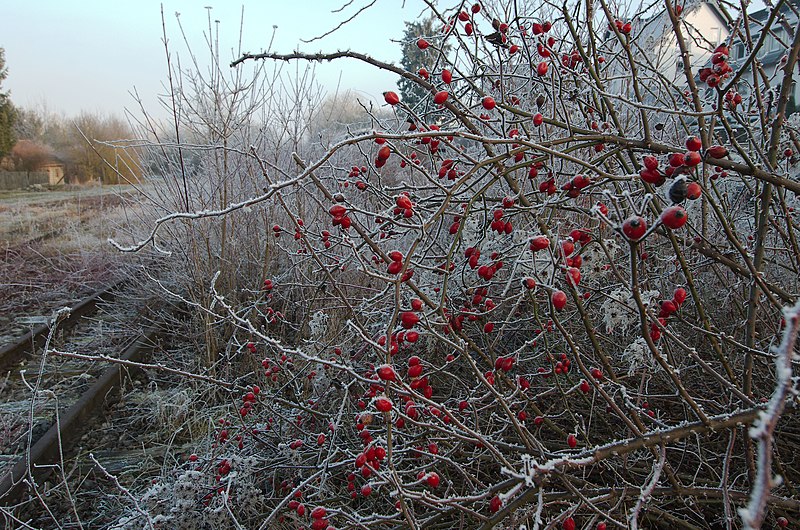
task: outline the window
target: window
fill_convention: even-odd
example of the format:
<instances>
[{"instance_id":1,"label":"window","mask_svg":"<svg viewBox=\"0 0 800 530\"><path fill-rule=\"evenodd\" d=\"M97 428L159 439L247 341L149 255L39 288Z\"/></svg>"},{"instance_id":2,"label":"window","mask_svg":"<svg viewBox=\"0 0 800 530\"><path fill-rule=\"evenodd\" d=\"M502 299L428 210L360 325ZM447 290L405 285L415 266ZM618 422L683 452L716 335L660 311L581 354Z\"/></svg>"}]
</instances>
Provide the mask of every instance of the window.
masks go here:
<instances>
[{"instance_id":1,"label":"window","mask_svg":"<svg viewBox=\"0 0 800 530\"><path fill-rule=\"evenodd\" d=\"M721 41L721 28L717 27L711 27L707 36L706 37L715 47L719 45Z\"/></svg>"}]
</instances>

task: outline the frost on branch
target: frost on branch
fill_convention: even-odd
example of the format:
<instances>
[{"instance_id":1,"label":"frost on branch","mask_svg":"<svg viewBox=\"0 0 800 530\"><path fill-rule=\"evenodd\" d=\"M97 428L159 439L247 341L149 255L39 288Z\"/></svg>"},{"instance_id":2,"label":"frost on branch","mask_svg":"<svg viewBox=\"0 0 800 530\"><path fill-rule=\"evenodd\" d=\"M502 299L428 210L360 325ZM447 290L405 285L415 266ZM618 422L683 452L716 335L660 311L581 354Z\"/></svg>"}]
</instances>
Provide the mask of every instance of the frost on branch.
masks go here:
<instances>
[{"instance_id":1,"label":"frost on branch","mask_svg":"<svg viewBox=\"0 0 800 530\"><path fill-rule=\"evenodd\" d=\"M756 465L757 473L747 506L739 509L739 514L747 530L761 528L765 516L764 511L770 491L778 482L772 475L774 432L784 410L787 399L791 396L793 389L792 366L797 356L795 352L800 324L800 301L795 306L784 308L783 313L784 328L781 342L773 351L775 358L775 387L766 409L761 412L748 431L749 436L757 442L758 446Z\"/></svg>"}]
</instances>

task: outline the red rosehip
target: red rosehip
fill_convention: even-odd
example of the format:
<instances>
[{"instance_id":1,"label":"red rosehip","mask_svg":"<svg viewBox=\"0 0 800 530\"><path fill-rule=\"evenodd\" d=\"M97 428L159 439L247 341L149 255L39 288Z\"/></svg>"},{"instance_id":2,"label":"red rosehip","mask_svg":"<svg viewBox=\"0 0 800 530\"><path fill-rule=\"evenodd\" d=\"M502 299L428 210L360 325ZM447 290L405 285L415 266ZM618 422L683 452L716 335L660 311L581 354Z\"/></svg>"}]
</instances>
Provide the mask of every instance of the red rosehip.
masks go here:
<instances>
[{"instance_id":1,"label":"red rosehip","mask_svg":"<svg viewBox=\"0 0 800 530\"><path fill-rule=\"evenodd\" d=\"M700 164L702 160L700 153L696 151L688 151L685 155L685 165L692 167L694 167Z\"/></svg>"},{"instance_id":2,"label":"red rosehip","mask_svg":"<svg viewBox=\"0 0 800 530\"><path fill-rule=\"evenodd\" d=\"M623 224L622 229L624 234L633 241L639 240L645 233L647 229L647 223L642 217L634 215L628 218Z\"/></svg>"},{"instance_id":3,"label":"red rosehip","mask_svg":"<svg viewBox=\"0 0 800 530\"><path fill-rule=\"evenodd\" d=\"M383 93L386 102L390 105L395 105L399 103L399 98L398 94L392 91L388 91Z\"/></svg>"},{"instance_id":4,"label":"red rosehip","mask_svg":"<svg viewBox=\"0 0 800 530\"><path fill-rule=\"evenodd\" d=\"M702 189L699 183L695 182L691 182L687 185L686 192L686 197L691 200L695 200L699 198L702 194Z\"/></svg>"},{"instance_id":5,"label":"red rosehip","mask_svg":"<svg viewBox=\"0 0 800 530\"><path fill-rule=\"evenodd\" d=\"M487 110L491 110L495 108L496 104L495 100L491 97L488 96L483 98L482 102L482 106Z\"/></svg>"},{"instance_id":6,"label":"red rosehip","mask_svg":"<svg viewBox=\"0 0 800 530\"><path fill-rule=\"evenodd\" d=\"M392 401L385 397L378 397L375 401L375 405L377 410L381 412L389 412L392 408Z\"/></svg>"},{"instance_id":7,"label":"red rosehip","mask_svg":"<svg viewBox=\"0 0 800 530\"><path fill-rule=\"evenodd\" d=\"M413 312L408 311L401 314L401 321L402 327L406 329L410 329L420 321L419 316Z\"/></svg>"},{"instance_id":8,"label":"red rosehip","mask_svg":"<svg viewBox=\"0 0 800 530\"><path fill-rule=\"evenodd\" d=\"M707 151L708 156L712 158L719 159L726 157L728 154L728 150L723 146L715 145L710 147Z\"/></svg>"},{"instance_id":9,"label":"red rosehip","mask_svg":"<svg viewBox=\"0 0 800 530\"><path fill-rule=\"evenodd\" d=\"M683 207L679 205L673 205L673 206L666 208L662 213L660 217L662 223L672 229L677 229L685 225L688 219L687 213Z\"/></svg>"},{"instance_id":10,"label":"red rosehip","mask_svg":"<svg viewBox=\"0 0 800 530\"><path fill-rule=\"evenodd\" d=\"M687 292L684 288L680 287L674 291L673 300L679 305L683 304L687 298Z\"/></svg>"},{"instance_id":11,"label":"red rosehip","mask_svg":"<svg viewBox=\"0 0 800 530\"><path fill-rule=\"evenodd\" d=\"M489 508L492 513L495 513L499 511L502 506L502 502L499 496L494 496L490 501Z\"/></svg>"},{"instance_id":12,"label":"red rosehip","mask_svg":"<svg viewBox=\"0 0 800 530\"><path fill-rule=\"evenodd\" d=\"M433 100L435 104L442 104L448 99L449 95L450 94L446 91L438 91L434 96L434 100Z\"/></svg>"},{"instance_id":13,"label":"red rosehip","mask_svg":"<svg viewBox=\"0 0 800 530\"><path fill-rule=\"evenodd\" d=\"M396 381L397 377L395 372L391 365L386 364L381 366L377 370L377 374L381 380L386 381Z\"/></svg>"},{"instance_id":14,"label":"red rosehip","mask_svg":"<svg viewBox=\"0 0 800 530\"><path fill-rule=\"evenodd\" d=\"M657 170L659 166L659 163L657 158L653 156L646 156L643 158L643 162L646 168L650 170Z\"/></svg>"},{"instance_id":15,"label":"red rosehip","mask_svg":"<svg viewBox=\"0 0 800 530\"><path fill-rule=\"evenodd\" d=\"M694 152L700 151L702 148L702 141L698 137L694 136L687 137L687 139L685 144L688 150Z\"/></svg>"},{"instance_id":16,"label":"red rosehip","mask_svg":"<svg viewBox=\"0 0 800 530\"><path fill-rule=\"evenodd\" d=\"M548 238L540 235L533 238L530 245L531 250L536 251L545 249L550 246L550 242Z\"/></svg>"},{"instance_id":17,"label":"red rosehip","mask_svg":"<svg viewBox=\"0 0 800 530\"><path fill-rule=\"evenodd\" d=\"M562 311L565 307L567 302L567 298L565 293L560 290L555 290L551 296L551 301L554 307L558 311Z\"/></svg>"}]
</instances>

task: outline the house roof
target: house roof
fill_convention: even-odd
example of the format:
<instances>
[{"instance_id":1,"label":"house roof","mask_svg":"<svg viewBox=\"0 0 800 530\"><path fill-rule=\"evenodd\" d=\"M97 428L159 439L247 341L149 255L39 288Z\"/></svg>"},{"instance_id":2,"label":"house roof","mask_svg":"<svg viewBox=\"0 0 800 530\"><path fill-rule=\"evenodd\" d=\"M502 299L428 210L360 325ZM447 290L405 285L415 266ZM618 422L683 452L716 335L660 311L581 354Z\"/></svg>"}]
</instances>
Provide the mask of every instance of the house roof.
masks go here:
<instances>
[{"instance_id":1,"label":"house roof","mask_svg":"<svg viewBox=\"0 0 800 530\"><path fill-rule=\"evenodd\" d=\"M781 14L792 16L796 18L791 8L800 9L800 0L786 0L781 6L780 10ZM769 16L771 9L769 8L765 8L748 14L749 18L763 23Z\"/></svg>"}]
</instances>

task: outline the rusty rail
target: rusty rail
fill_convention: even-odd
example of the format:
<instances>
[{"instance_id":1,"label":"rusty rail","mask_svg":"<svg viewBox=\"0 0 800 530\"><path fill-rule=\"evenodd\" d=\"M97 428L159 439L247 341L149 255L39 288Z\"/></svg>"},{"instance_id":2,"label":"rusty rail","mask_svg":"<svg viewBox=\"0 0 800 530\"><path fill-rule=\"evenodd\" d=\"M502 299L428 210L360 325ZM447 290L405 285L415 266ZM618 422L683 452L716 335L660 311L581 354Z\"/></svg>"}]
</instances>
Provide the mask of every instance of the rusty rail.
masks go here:
<instances>
[{"instance_id":1,"label":"rusty rail","mask_svg":"<svg viewBox=\"0 0 800 530\"><path fill-rule=\"evenodd\" d=\"M109 396L118 391L129 369L121 364L114 364L105 370L95 383L65 413L60 415L60 421L52 425L48 430L12 468L7 474L0 479L0 505L9 505L19 499L30 487L29 481L32 479L38 482L53 473L58 466L60 458L64 450L80 439L83 429L102 407ZM139 361L154 348L159 330L156 326L142 331L139 336L130 343L121 354L120 359L132 361Z\"/></svg>"}]
</instances>

